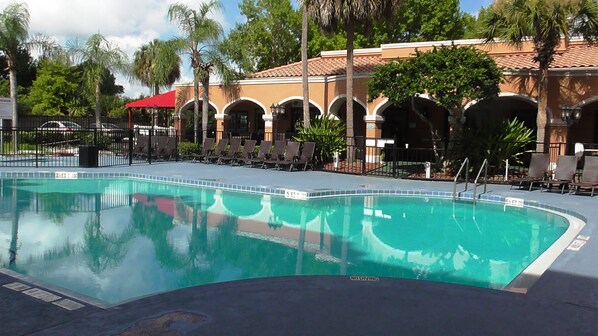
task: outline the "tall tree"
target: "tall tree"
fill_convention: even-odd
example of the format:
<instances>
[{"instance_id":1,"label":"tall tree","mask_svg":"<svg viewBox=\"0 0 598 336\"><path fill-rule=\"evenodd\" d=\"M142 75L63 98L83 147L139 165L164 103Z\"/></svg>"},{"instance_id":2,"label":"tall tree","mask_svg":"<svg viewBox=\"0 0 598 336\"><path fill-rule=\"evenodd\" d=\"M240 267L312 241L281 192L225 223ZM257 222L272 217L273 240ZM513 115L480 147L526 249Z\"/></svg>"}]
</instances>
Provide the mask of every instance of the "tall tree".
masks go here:
<instances>
[{"instance_id":1,"label":"tall tree","mask_svg":"<svg viewBox=\"0 0 598 336\"><path fill-rule=\"evenodd\" d=\"M76 81L77 75L81 75L74 67L70 67L61 61L41 60L37 77L31 87L26 99L32 108L32 113L39 115L68 115L76 102L76 98L80 87Z\"/></svg>"},{"instance_id":2,"label":"tall tree","mask_svg":"<svg viewBox=\"0 0 598 336\"><path fill-rule=\"evenodd\" d=\"M199 85L202 84L202 135L205 140L207 136L209 100L209 86L210 74L214 71L218 72L225 82L234 76L233 72L228 68L218 48L219 41L223 33L221 24L209 16L212 12L221 8L220 1L213 0L201 4L197 11L181 3L171 4L168 11L169 20L176 22L184 34L183 37L173 40L182 52L189 55L193 72L194 108L194 142L198 143L199 113Z\"/></svg>"},{"instance_id":3,"label":"tall tree","mask_svg":"<svg viewBox=\"0 0 598 336\"><path fill-rule=\"evenodd\" d=\"M300 13L291 4L290 0L243 0L239 6L241 13L245 18L244 22L236 24L222 44L222 49L240 69L242 73L247 74L294 62L299 60L301 23Z\"/></svg>"},{"instance_id":4,"label":"tall tree","mask_svg":"<svg viewBox=\"0 0 598 336\"><path fill-rule=\"evenodd\" d=\"M8 66L10 86L10 92L12 107L12 128L18 127L17 85L17 72L16 65L19 49L25 45L29 37L28 33L30 16L26 5L22 3L13 3L6 7L0 14L0 51L5 55ZM13 142L15 152L18 147L16 141Z\"/></svg>"},{"instance_id":5,"label":"tall tree","mask_svg":"<svg viewBox=\"0 0 598 336\"><path fill-rule=\"evenodd\" d=\"M464 121L464 102L479 99L487 98L498 95L502 73L492 58L487 54L470 47L458 47L453 45L452 47L435 48L428 52L417 51L415 57L394 61L377 68L372 80L368 84L368 94L370 101L382 95L397 105L412 100L420 94L425 92L439 105L447 109L450 114L449 118L451 147L462 132ZM424 122L428 124L434 142L432 146L437 147L436 141L440 139L430 119L420 112L414 106L414 110Z\"/></svg>"},{"instance_id":6,"label":"tall tree","mask_svg":"<svg viewBox=\"0 0 598 336\"><path fill-rule=\"evenodd\" d=\"M69 46L69 51L83 66L83 75L84 81L87 87L93 94L95 98L95 114L96 124L101 125L102 104L101 103L101 86L108 73L113 72L119 72L126 73L129 71L128 58L126 54L120 49L108 41L103 35L96 33L88 38L85 44L81 45L76 41Z\"/></svg>"},{"instance_id":7,"label":"tall tree","mask_svg":"<svg viewBox=\"0 0 598 336\"><path fill-rule=\"evenodd\" d=\"M594 0L505 0L493 4L484 18L483 29L483 35L487 42L492 42L497 38L520 46L524 41L532 41L534 48L534 62L538 63L537 89L538 95L537 132L537 141L543 145L546 141L545 133L547 122L547 106L548 70L561 43L567 44L569 39L573 35L580 35L587 40L593 40L598 34L598 3ZM543 146L537 149L543 150Z\"/></svg>"},{"instance_id":8,"label":"tall tree","mask_svg":"<svg viewBox=\"0 0 598 336\"><path fill-rule=\"evenodd\" d=\"M392 15L398 10L400 0L301 0L300 4L307 7L309 12L319 26L325 30L332 31L342 28L346 31L347 37L346 49L347 53L346 76L346 94L347 98L346 107L347 138L351 146L354 142L353 105L354 91L353 87L354 67L353 55L355 32L356 28L360 26L370 26L373 20ZM352 161L353 157L348 157L349 161Z\"/></svg>"},{"instance_id":9,"label":"tall tree","mask_svg":"<svg viewBox=\"0 0 598 336\"><path fill-rule=\"evenodd\" d=\"M177 52L176 46L170 41L162 41L155 39L147 44L143 45L134 53L133 68L134 75L139 81L150 89L150 94L154 95L159 94L161 88L167 88L172 86L181 76L180 65L180 58Z\"/></svg>"},{"instance_id":10,"label":"tall tree","mask_svg":"<svg viewBox=\"0 0 598 336\"><path fill-rule=\"evenodd\" d=\"M310 125L309 91L309 84L308 61L308 35L309 21L307 7L306 5L302 5L302 17L301 40L301 51L302 73L302 84L303 106L303 127L307 129Z\"/></svg>"}]
</instances>

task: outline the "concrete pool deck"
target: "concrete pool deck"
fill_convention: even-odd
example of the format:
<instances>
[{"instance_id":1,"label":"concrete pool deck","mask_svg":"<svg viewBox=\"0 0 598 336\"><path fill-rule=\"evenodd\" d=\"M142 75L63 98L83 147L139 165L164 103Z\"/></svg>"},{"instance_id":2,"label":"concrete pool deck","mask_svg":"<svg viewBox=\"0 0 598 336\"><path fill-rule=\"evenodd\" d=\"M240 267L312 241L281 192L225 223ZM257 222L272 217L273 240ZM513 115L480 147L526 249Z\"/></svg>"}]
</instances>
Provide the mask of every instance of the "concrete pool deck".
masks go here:
<instances>
[{"instance_id":1,"label":"concrete pool deck","mask_svg":"<svg viewBox=\"0 0 598 336\"><path fill-rule=\"evenodd\" d=\"M590 238L578 252L565 250L526 294L433 282L396 279L363 279L340 276L329 277L311 276L247 280L187 288L143 298L107 309L90 306L71 311L6 288L0 287L0 335L62 335L69 334L92 335L163 335L170 329L174 334L213 335L378 335L401 334L436 335L597 335L598 328L598 198L594 197L515 189L510 190L509 186L488 185L488 195L520 198L573 211L585 217L588 221L580 234ZM21 172L48 171L123 172L193 179L214 180L234 185L280 187L309 192L331 189L355 190L378 189L452 191L452 182L419 181L357 176L318 172L292 172L188 163L158 163L146 165L90 169L75 168L53 169L48 168L30 169L0 168L0 172L17 171ZM27 283L0 272L0 286L18 281Z\"/></svg>"}]
</instances>

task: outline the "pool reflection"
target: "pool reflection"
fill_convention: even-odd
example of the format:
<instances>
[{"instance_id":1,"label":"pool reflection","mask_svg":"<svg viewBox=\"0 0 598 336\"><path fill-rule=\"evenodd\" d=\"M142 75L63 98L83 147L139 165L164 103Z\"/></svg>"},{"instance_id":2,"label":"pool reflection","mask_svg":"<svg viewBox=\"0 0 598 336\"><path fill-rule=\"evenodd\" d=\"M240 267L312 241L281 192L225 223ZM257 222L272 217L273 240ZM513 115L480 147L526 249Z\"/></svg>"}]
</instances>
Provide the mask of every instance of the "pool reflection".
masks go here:
<instances>
[{"instance_id":1,"label":"pool reflection","mask_svg":"<svg viewBox=\"0 0 598 336\"><path fill-rule=\"evenodd\" d=\"M366 275L426 279L492 287L503 287L565 231L567 224L561 217L529 209L506 211L498 206L481 204L476 209L467 204L455 204L444 200L388 197L351 197L298 201L278 197L235 193L211 189L198 189L127 180L78 180L73 187L71 181L47 180L3 180L0 198L0 264L17 272L111 303L115 303L148 294L189 286L242 279L291 275ZM528 224L529 217L548 224ZM502 216L505 225L496 225L496 216Z\"/></svg>"}]
</instances>

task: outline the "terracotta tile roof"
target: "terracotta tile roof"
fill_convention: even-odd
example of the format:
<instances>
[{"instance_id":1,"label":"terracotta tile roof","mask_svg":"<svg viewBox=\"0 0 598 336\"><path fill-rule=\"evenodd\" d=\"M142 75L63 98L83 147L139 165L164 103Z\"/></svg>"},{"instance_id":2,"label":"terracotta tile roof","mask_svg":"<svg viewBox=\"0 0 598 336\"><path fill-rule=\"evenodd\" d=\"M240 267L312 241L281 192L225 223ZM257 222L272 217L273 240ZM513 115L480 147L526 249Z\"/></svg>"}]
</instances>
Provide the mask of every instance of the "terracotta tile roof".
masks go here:
<instances>
[{"instance_id":1,"label":"terracotta tile roof","mask_svg":"<svg viewBox=\"0 0 598 336\"><path fill-rule=\"evenodd\" d=\"M346 61L344 57L311 58L308 63L308 70L309 76L342 75L346 74ZM290 64L251 74L247 78L264 78L287 77L302 77L301 62L297 62ZM379 56L354 56L354 71L356 74L365 73L370 73L374 72L374 67L378 65L382 65L387 62Z\"/></svg>"},{"instance_id":2,"label":"terracotta tile roof","mask_svg":"<svg viewBox=\"0 0 598 336\"><path fill-rule=\"evenodd\" d=\"M555 55L554 61L551 65L551 69L568 68L577 68L598 67L598 46L594 45L572 45L565 52ZM538 68L537 63L533 62L533 54L514 54L516 55L493 56L496 62L499 66L514 70L530 70Z\"/></svg>"},{"instance_id":3,"label":"terracotta tile roof","mask_svg":"<svg viewBox=\"0 0 598 336\"><path fill-rule=\"evenodd\" d=\"M572 45L564 52L555 56L555 60L550 69L567 68L577 68L598 67L598 45ZM342 75L346 74L346 62L344 57L320 57L311 59L308 64L309 76ZM533 62L533 54L527 53L519 53L521 54L503 55L492 55L499 66L512 70L528 70L537 69L537 63ZM270 78L293 77L301 77L301 63L298 62L274 68L251 74L247 78ZM389 61L379 56L355 56L355 74L365 74L374 72L375 66L382 65Z\"/></svg>"}]
</instances>

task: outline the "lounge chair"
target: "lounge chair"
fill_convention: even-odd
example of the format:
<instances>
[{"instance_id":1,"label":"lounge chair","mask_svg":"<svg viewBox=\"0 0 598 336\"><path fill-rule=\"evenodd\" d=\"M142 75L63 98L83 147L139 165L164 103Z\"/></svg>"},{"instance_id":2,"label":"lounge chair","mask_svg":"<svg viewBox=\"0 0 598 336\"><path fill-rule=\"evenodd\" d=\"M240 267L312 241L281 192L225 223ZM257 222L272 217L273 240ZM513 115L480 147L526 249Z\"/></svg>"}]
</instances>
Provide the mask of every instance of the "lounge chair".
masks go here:
<instances>
[{"instance_id":1,"label":"lounge chair","mask_svg":"<svg viewBox=\"0 0 598 336\"><path fill-rule=\"evenodd\" d=\"M255 148L257 141L255 140L245 140L243 147L243 149L239 154L239 155L234 158L230 160L231 164L240 164L251 158L252 158Z\"/></svg>"},{"instance_id":2,"label":"lounge chair","mask_svg":"<svg viewBox=\"0 0 598 336\"><path fill-rule=\"evenodd\" d=\"M565 187L572 183L577 169L577 157L570 155L560 155L557 160L556 167L554 171L554 178L547 180L542 181L539 183L547 189L552 189L552 187L561 187L561 193L565 193L564 192Z\"/></svg>"},{"instance_id":3,"label":"lounge chair","mask_svg":"<svg viewBox=\"0 0 598 336\"><path fill-rule=\"evenodd\" d=\"M549 160L549 154L543 153L532 153L529 167L528 172L528 176L514 179L510 180L511 188L515 186L522 187L528 185L530 192L534 183L539 182L546 179L548 170Z\"/></svg>"},{"instance_id":4,"label":"lounge chair","mask_svg":"<svg viewBox=\"0 0 598 336\"><path fill-rule=\"evenodd\" d=\"M279 140L274 143L274 148L271 154L267 155L265 159L260 163L262 163L261 167L266 169L267 163L274 161L276 162L283 159L284 153L285 153L286 141L280 140Z\"/></svg>"},{"instance_id":5,"label":"lounge chair","mask_svg":"<svg viewBox=\"0 0 598 336\"><path fill-rule=\"evenodd\" d=\"M213 138L205 138L203 142L202 147L200 151L200 153L196 154L193 159L193 162L197 162L205 159L205 157L212 154L214 145L215 143L215 139Z\"/></svg>"},{"instance_id":6,"label":"lounge chair","mask_svg":"<svg viewBox=\"0 0 598 336\"><path fill-rule=\"evenodd\" d=\"M300 157L294 162L290 164L289 170L292 171L292 170L295 166L299 166L303 164L303 170L305 171L309 165L313 168L313 158L315 151L315 142L304 142Z\"/></svg>"},{"instance_id":7,"label":"lounge chair","mask_svg":"<svg viewBox=\"0 0 598 336\"><path fill-rule=\"evenodd\" d=\"M228 146L229 140L228 138L223 138L218 141L218 143L216 149L214 150L212 154L208 155L204 158L204 162L210 163L211 162L216 162L220 157L225 155Z\"/></svg>"},{"instance_id":8,"label":"lounge chair","mask_svg":"<svg viewBox=\"0 0 598 336\"><path fill-rule=\"evenodd\" d=\"M593 198L594 194L595 188L598 188L598 156L585 156L585 160L582 174L580 180L577 182L570 182L569 187L570 193L576 193L582 191L590 191L590 194Z\"/></svg>"},{"instance_id":9,"label":"lounge chair","mask_svg":"<svg viewBox=\"0 0 598 336\"><path fill-rule=\"evenodd\" d=\"M243 163L247 165L252 166L255 164L260 164L265 160L268 158L270 151L272 147L272 142L270 141L261 141L260 144L258 152L256 156L252 156L248 159L244 160ZM241 163L240 161L237 163Z\"/></svg>"},{"instance_id":10,"label":"lounge chair","mask_svg":"<svg viewBox=\"0 0 598 336\"><path fill-rule=\"evenodd\" d=\"M278 158L273 157L271 160L267 160L263 163L262 167L266 167L272 165L279 169L282 166L288 165L292 165L293 162L298 159L300 146L300 142L289 141L286 146L285 152L282 157L276 157Z\"/></svg>"},{"instance_id":11,"label":"lounge chair","mask_svg":"<svg viewBox=\"0 0 598 336\"><path fill-rule=\"evenodd\" d=\"M217 163L220 164L228 162L235 158L240 154L241 140L240 138L232 138L230 141L230 146L228 150L228 151L218 158Z\"/></svg>"},{"instance_id":12,"label":"lounge chair","mask_svg":"<svg viewBox=\"0 0 598 336\"><path fill-rule=\"evenodd\" d=\"M165 160L172 160L176 155L176 138L167 136L161 136L158 140L156 152L156 156L160 159Z\"/></svg>"}]
</instances>

